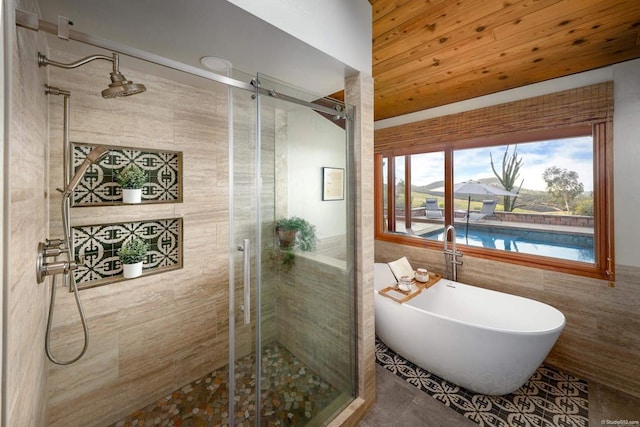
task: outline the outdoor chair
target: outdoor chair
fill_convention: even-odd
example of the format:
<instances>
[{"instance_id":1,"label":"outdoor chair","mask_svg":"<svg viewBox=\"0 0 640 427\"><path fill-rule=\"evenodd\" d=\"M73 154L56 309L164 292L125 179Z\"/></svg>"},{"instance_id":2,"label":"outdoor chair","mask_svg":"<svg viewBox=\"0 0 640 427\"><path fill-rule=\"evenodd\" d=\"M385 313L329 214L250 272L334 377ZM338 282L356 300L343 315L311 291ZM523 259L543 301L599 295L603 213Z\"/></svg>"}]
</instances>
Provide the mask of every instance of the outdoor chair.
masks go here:
<instances>
[{"instance_id":1,"label":"outdoor chair","mask_svg":"<svg viewBox=\"0 0 640 427\"><path fill-rule=\"evenodd\" d=\"M427 219L443 219L443 215L438 206L437 199L433 198L431 199L426 199L425 204L425 210Z\"/></svg>"},{"instance_id":2,"label":"outdoor chair","mask_svg":"<svg viewBox=\"0 0 640 427\"><path fill-rule=\"evenodd\" d=\"M481 210L478 212L469 212L469 221L477 221L486 217L492 217L499 218L495 214L495 210L497 202L494 200L484 200Z\"/></svg>"}]
</instances>

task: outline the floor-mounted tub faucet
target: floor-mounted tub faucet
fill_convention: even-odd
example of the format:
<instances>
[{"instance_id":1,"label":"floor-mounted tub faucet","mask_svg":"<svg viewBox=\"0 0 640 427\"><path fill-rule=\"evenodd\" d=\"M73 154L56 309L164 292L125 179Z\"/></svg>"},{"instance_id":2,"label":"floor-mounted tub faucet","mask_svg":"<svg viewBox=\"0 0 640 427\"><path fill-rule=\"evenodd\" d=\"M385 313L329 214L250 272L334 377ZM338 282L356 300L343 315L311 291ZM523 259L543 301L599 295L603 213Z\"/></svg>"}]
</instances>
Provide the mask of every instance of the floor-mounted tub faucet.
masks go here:
<instances>
[{"instance_id":1,"label":"floor-mounted tub faucet","mask_svg":"<svg viewBox=\"0 0 640 427\"><path fill-rule=\"evenodd\" d=\"M443 238L444 242L444 251L443 251L445 259L445 278L455 281L457 280L457 266L463 264L462 262L457 260L457 257L462 257L463 255L461 252L457 251L456 244L456 233L455 229L453 225L448 225L445 230ZM449 232L451 232L452 244L451 250L448 247L448 242ZM448 268L451 266L451 269ZM451 274L448 273L451 271Z\"/></svg>"}]
</instances>

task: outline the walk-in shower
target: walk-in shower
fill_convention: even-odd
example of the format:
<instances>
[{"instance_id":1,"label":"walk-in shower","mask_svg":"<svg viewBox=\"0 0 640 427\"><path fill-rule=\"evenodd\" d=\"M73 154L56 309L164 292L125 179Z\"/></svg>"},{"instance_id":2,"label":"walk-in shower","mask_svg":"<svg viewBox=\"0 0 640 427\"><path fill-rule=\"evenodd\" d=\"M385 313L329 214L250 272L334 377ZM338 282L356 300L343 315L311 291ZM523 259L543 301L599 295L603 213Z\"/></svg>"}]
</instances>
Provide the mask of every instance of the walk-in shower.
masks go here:
<instances>
[{"instance_id":1,"label":"walk-in shower","mask_svg":"<svg viewBox=\"0 0 640 427\"><path fill-rule=\"evenodd\" d=\"M76 362L85 354L88 347L89 337L88 326L73 272L83 262L75 259L71 232L70 209L70 201L72 194L91 165L99 162L109 152L106 148L99 146L93 149L74 172L69 136L70 106L70 91L47 85L45 85L45 94L63 96L64 100L63 129L63 177L64 185L63 189L57 189L62 193L61 210L64 239L49 239L39 244L36 265L37 282L42 283L47 275L53 277L45 337L45 351L48 358L54 363L60 365L67 365ZM68 360L60 360L53 355L51 348L51 338L52 320L54 315L57 283L57 275L62 275L65 285L74 295L83 330L83 347L78 355ZM92 55L68 64L51 60L39 51L37 59L40 67L51 65L65 69L74 69L95 60L106 60L112 62L111 83L108 88L102 91L102 98L110 98L128 96L147 91L143 84L135 84L128 80L119 72L119 56L115 53L110 57L102 55ZM67 257L65 261L57 260L60 255ZM53 261L48 260L53 256Z\"/></svg>"},{"instance_id":2,"label":"walk-in shower","mask_svg":"<svg viewBox=\"0 0 640 427\"><path fill-rule=\"evenodd\" d=\"M90 207L74 201L93 191L83 179L72 197L73 237L79 236L72 254L117 265L118 259L109 254L105 236L143 225L151 234L161 227L159 219L181 219L181 268L129 280L83 282L82 268L75 271L92 332L90 350L72 367L48 366L48 425L127 425L151 416L170 425L173 419L205 425L327 425L356 395L355 303L355 240L353 108L259 74L246 75L234 69L222 75L112 42L97 45L96 38L72 32L73 39L51 56L65 58L87 48L73 45L81 41L147 62L137 78L149 86L142 102L102 102L94 91L101 75L51 71L49 93L69 98L69 91L52 87L54 83L74 92L79 120L73 120L74 163L69 148L59 148L57 118L50 124L50 176L64 175L63 204L67 205L76 178L69 164L89 171L85 176L113 193L114 189L101 177L134 152L146 156L140 161L161 162L164 158L148 153L169 148L181 154L184 164L158 173L158 178L179 176L183 199L166 203L130 205L100 201ZM52 331L54 353L60 356L74 355L81 343L77 316L71 294L59 293ZM290 254L277 246L275 226L279 219L299 216L315 226L319 242L315 251L292 250L293 264L282 263ZM111 150L100 168L80 167L77 147L104 146ZM62 117L60 97L49 97L49 117ZM65 66L79 66L97 57L93 55ZM99 161L101 151L92 151L86 161ZM51 216L48 223L57 230L57 216ZM63 131L66 144L70 126L66 122ZM62 258L67 250L58 246L46 254L59 250ZM144 406L156 400L159 404L146 411ZM164 250L159 239L154 251ZM70 223L63 213L63 229Z\"/></svg>"}]
</instances>

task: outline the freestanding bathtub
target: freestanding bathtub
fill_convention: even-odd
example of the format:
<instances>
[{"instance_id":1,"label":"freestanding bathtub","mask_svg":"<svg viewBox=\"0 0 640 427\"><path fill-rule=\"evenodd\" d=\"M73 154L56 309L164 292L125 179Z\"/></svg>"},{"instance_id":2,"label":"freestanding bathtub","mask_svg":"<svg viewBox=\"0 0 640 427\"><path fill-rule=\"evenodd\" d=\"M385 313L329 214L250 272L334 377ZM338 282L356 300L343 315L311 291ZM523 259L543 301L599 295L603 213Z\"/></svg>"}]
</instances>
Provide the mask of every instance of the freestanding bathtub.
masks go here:
<instances>
[{"instance_id":1,"label":"freestanding bathtub","mask_svg":"<svg viewBox=\"0 0 640 427\"><path fill-rule=\"evenodd\" d=\"M389 347L403 357L430 372L471 391L489 395L500 395L513 392L523 385L541 364L555 343L565 325L565 317L560 311L544 303L521 297L475 287L443 279L406 302L399 303L377 292L397 282L387 264L376 263L374 279L375 295L375 326L377 336Z\"/></svg>"}]
</instances>

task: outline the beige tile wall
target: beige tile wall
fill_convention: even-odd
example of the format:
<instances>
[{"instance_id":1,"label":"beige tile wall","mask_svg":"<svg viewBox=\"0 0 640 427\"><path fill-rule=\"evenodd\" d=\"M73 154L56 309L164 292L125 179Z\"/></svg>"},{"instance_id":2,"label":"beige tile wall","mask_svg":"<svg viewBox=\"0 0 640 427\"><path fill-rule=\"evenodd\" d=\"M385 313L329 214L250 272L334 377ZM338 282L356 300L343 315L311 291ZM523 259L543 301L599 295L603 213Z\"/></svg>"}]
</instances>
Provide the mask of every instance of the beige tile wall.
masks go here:
<instances>
[{"instance_id":1,"label":"beige tile wall","mask_svg":"<svg viewBox=\"0 0 640 427\"><path fill-rule=\"evenodd\" d=\"M71 91L71 141L183 151L184 203L72 208L72 224L77 225L175 217L184 219L184 269L80 291L90 330L90 344L86 355L78 363L64 367L49 364L49 426L105 425L159 398L181 386L228 362L228 182L227 89L212 83L207 88L195 88L149 74L140 73L127 68L128 58L121 57L121 69L129 79L146 84L147 92L127 98L107 100L101 98L100 93L106 86L111 65L104 61L95 61L72 71L49 67L49 84ZM72 294L60 288L54 319L53 350L59 358L70 358L79 352L82 342L80 323ZM62 97L49 96L50 150L51 236L60 235L59 194L54 190L62 183ZM80 56L52 49L48 56L58 61L69 62Z\"/></svg>"},{"instance_id":2,"label":"beige tile wall","mask_svg":"<svg viewBox=\"0 0 640 427\"><path fill-rule=\"evenodd\" d=\"M288 271L281 270L275 278L277 293L276 304L277 340L304 363L335 387L344 392L351 392L352 361L355 356L351 349L353 324L352 319L353 296L347 285L349 281L346 268L346 262L305 253L296 256L294 266Z\"/></svg>"},{"instance_id":3,"label":"beige tile wall","mask_svg":"<svg viewBox=\"0 0 640 427\"><path fill-rule=\"evenodd\" d=\"M613 288L604 281L503 263L465 256L461 259L465 264L458 269L458 280L464 283L539 300L555 307L564 313L567 323L558 341L547 358L546 362L583 378L592 380L640 397L640 295L640 269L616 265L617 279ZM406 255L413 267L424 266L438 273L444 273L444 258L441 252L400 245L381 241L375 241L376 262L388 262Z\"/></svg>"},{"instance_id":4,"label":"beige tile wall","mask_svg":"<svg viewBox=\"0 0 640 427\"><path fill-rule=\"evenodd\" d=\"M44 35L17 27L8 31L14 38L9 53L12 57L12 76L9 152L9 234L5 237L11 240L7 255L8 280L7 307L6 363L8 367L6 381L6 419L9 426L46 425L46 358L43 350L47 297L47 285L36 283L35 264L38 243L46 237L48 227L47 172L47 99L44 93L45 73L37 67L37 50L47 49ZM19 0L11 3L6 10L13 11L13 7L37 13L37 3L33 0Z\"/></svg>"},{"instance_id":5,"label":"beige tile wall","mask_svg":"<svg viewBox=\"0 0 640 427\"><path fill-rule=\"evenodd\" d=\"M354 155L356 198L354 210L354 223L356 246L355 274L356 278L356 295L357 389L355 401L339 415L330 425L356 426L368 409L375 403L375 338L373 292L373 270L374 254L373 215L374 211L372 186L373 178L373 78L365 73L359 73L345 79L345 103L355 106L354 133Z\"/></svg>"}]
</instances>

